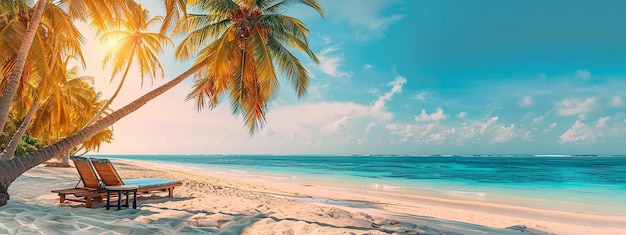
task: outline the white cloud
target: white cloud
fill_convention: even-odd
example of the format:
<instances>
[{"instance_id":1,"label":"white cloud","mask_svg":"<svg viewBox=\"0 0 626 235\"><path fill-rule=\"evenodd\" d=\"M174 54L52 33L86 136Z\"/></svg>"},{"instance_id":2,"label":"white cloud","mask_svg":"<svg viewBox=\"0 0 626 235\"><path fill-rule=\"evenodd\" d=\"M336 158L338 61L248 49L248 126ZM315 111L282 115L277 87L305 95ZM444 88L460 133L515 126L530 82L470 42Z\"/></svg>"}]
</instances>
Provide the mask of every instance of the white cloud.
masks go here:
<instances>
[{"instance_id":1,"label":"white cloud","mask_svg":"<svg viewBox=\"0 0 626 235\"><path fill-rule=\"evenodd\" d=\"M582 115L587 113L593 111L596 105L596 98L589 98L585 99L577 98L572 99L567 99L557 102L554 107L558 114L562 116L569 116Z\"/></svg>"},{"instance_id":2,"label":"white cloud","mask_svg":"<svg viewBox=\"0 0 626 235\"><path fill-rule=\"evenodd\" d=\"M395 128L402 128L397 130L402 135L410 136L410 127L400 126L393 124L387 124L393 117L392 113L385 111L385 105L395 94L400 93L407 79L399 75L392 81L388 83L389 91L381 95L371 105L364 105L347 102L328 102L320 101L313 103L283 105L274 106L267 116L268 123L265 129L275 134L262 142L277 141L272 144L267 144L262 148L269 148L269 146L283 145L302 150L307 149L312 152L321 151L314 146L331 146L345 151L346 145L358 145L381 138L388 139L381 136L380 129L374 128L380 124L385 125L385 129L396 132ZM363 129L369 138L354 135L358 133L363 133ZM286 147L283 151L289 151Z\"/></svg>"},{"instance_id":3,"label":"white cloud","mask_svg":"<svg viewBox=\"0 0 626 235\"><path fill-rule=\"evenodd\" d=\"M545 117L543 116L540 116L533 118L532 124L535 125L543 123L545 121Z\"/></svg>"},{"instance_id":4,"label":"white cloud","mask_svg":"<svg viewBox=\"0 0 626 235\"><path fill-rule=\"evenodd\" d=\"M491 118L486 122L481 125L480 133L482 134L491 126L498 120L498 116L495 116Z\"/></svg>"},{"instance_id":5,"label":"white cloud","mask_svg":"<svg viewBox=\"0 0 626 235\"><path fill-rule=\"evenodd\" d=\"M266 129L271 130L281 136L269 138L268 141L282 138L285 139L285 133L291 133L295 137L282 144L297 149L307 149L307 144L297 147L299 142L316 142L322 145L341 148L339 143L345 141L346 134L361 133L364 129L368 132L374 132L373 127L379 123L383 123L391 120L392 114L383 110L373 111L372 106L368 106L346 102L319 102L315 103L287 105L274 108L268 113ZM268 146L281 146L280 142L272 144ZM358 137L351 139L358 143ZM315 148L307 150L315 152Z\"/></svg>"},{"instance_id":6,"label":"white cloud","mask_svg":"<svg viewBox=\"0 0 626 235\"><path fill-rule=\"evenodd\" d=\"M472 139L476 136L477 132L475 127L471 126L470 127L467 123L463 123L461 128L462 132L460 133L461 141L468 139Z\"/></svg>"},{"instance_id":7,"label":"white cloud","mask_svg":"<svg viewBox=\"0 0 626 235\"><path fill-rule=\"evenodd\" d=\"M333 134L339 134L339 133L347 124L351 119L351 117L347 116L345 116L334 122L329 124L322 127L320 132L323 134L328 134L326 135Z\"/></svg>"},{"instance_id":8,"label":"white cloud","mask_svg":"<svg viewBox=\"0 0 626 235\"><path fill-rule=\"evenodd\" d=\"M576 120L573 126L560 136L559 144L588 141L596 141L598 137L603 136L603 128L606 127L606 123L610 118L605 116L600 118L594 123L592 127L588 126L580 120Z\"/></svg>"},{"instance_id":9,"label":"white cloud","mask_svg":"<svg viewBox=\"0 0 626 235\"><path fill-rule=\"evenodd\" d=\"M422 102L425 102L426 100L426 96L430 94L429 93L428 91L422 91L420 92L412 98L418 100Z\"/></svg>"},{"instance_id":10,"label":"white cloud","mask_svg":"<svg viewBox=\"0 0 626 235\"><path fill-rule=\"evenodd\" d=\"M456 116L461 119L467 118L466 117L467 113L465 112L461 112L456 115Z\"/></svg>"},{"instance_id":11,"label":"white cloud","mask_svg":"<svg viewBox=\"0 0 626 235\"><path fill-rule=\"evenodd\" d=\"M400 142L404 143L408 141L409 139L415 135L415 131L412 125L390 124L384 127L388 130L390 134L400 136ZM394 141L395 140L389 139L390 141Z\"/></svg>"},{"instance_id":12,"label":"white cloud","mask_svg":"<svg viewBox=\"0 0 626 235\"><path fill-rule=\"evenodd\" d=\"M374 66L370 64L367 64L363 65L362 69L365 70L366 70L370 69Z\"/></svg>"},{"instance_id":13,"label":"white cloud","mask_svg":"<svg viewBox=\"0 0 626 235\"><path fill-rule=\"evenodd\" d=\"M413 126L411 125L406 125L401 131L401 135L404 137L401 140L401 142L407 142L409 138L413 136L412 130Z\"/></svg>"},{"instance_id":14,"label":"white cloud","mask_svg":"<svg viewBox=\"0 0 626 235\"><path fill-rule=\"evenodd\" d=\"M590 131L592 131L586 125L579 120L576 120L575 124L573 126L560 136L560 144L565 144L563 143L582 141L586 140L591 135Z\"/></svg>"},{"instance_id":15,"label":"white cloud","mask_svg":"<svg viewBox=\"0 0 626 235\"><path fill-rule=\"evenodd\" d=\"M454 128L444 130L440 132L431 134L429 137L428 142L431 143L442 143L450 137L448 136L451 136L455 134L456 132L456 128L452 127Z\"/></svg>"},{"instance_id":16,"label":"white cloud","mask_svg":"<svg viewBox=\"0 0 626 235\"><path fill-rule=\"evenodd\" d=\"M497 143L508 142L513 139L516 135L515 134L515 125L511 124L509 127L501 126L498 127L495 134L494 138L492 140L493 143Z\"/></svg>"},{"instance_id":17,"label":"white cloud","mask_svg":"<svg viewBox=\"0 0 626 235\"><path fill-rule=\"evenodd\" d=\"M398 124L394 123L390 124L389 124L385 126L385 129L392 131L397 130L400 128Z\"/></svg>"},{"instance_id":18,"label":"white cloud","mask_svg":"<svg viewBox=\"0 0 626 235\"><path fill-rule=\"evenodd\" d=\"M532 97L530 96L524 96L520 102L520 106L525 107L530 107L534 105L534 101Z\"/></svg>"},{"instance_id":19,"label":"white cloud","mask_svg":"<svg viewBox=\"0 0 626 235\"><path fill-rule=\"evenodd\" d=\"M534 141L534 138L531 132L532 131L528 131L526 132L520 137L527 141Z\"/></svg>"},{"instance_id":20,"label":"white cloud","mask_svg":"<svg viewBox=\"0 0 626 235\"><path fill-rule=\"evenodd\" d=\"M614 96L611 100L610 105L613 107L620 107L624 105L624 99L623 101L622 97L618 96Z\"/></svg>"},{"instance_id":21,"label":"white cloud","mask_svg":"<svg viewBox=\"0 0 626 235\"><path fill-rule=\"evenodd\" d=\"M435 122L440 121L445 119L450 115L445 114L442 108L440 108L440 107L436 109L436 112L430 114L426 113L426 109L422 109L421 113L418 115L417 115L414 117L415 121L419 122L422 121L433 121Z\"/></svg>"},{"instance_id":22,"label":"white cloud","mask_svg":"<svg viewBox=\"0 0 626 235\"><path fill-rule=\"evenodd\" d=\"M597 128L602 128L606 126L606 122L611 118L607 116L604 117L602 117L597 120L594 125Z\"/></svg>"},{"instance_id":23,"label":"white cloud","mask_svg":"<svg viewBox=\"0 0 626 235\"><path fill-rule=\"evenodd\" d=\"M556 128L557 124L558 123L552 122L554 123L550 123L548 127L549 128L547 128L543 130L543 134L547 134L549 133Z\"/></svg>"},{"instance_id":24,"label":"white cloud","mask_svg":"<svg viewBox=\"0 0 626 235\"><path fill-rule=\"evenodd\" d=\"M470 143L484 143L485 141L491 144L499 143L510 142L516 138L520 137L528 141L534 141L532 134L529 130L520 129L514 124L504 125L498 124L499 116L493 116L486 120L480 121L472 121L463 123L460 127L456 128L456 137L455 144L460 145Z\"/></svg>"},{"instance_id":25,"label":"white cloud","mask_svg":"<svg viewBox=\"0 0 626 235\"><path fill-rule=\"evenodd\" d=\"M549 126L550 129L554 129L557 125L557 123L551 123Z\"/></svg>"},{"instance_id":26,"label":"white cloud","mask_svg":"<svg viewBox=\"0 0 626 235\"><path fill-rule=\"evenodd\" d=\"M341 77L350 77L350 73L344 71L340 71L338 67L342 66L343 59L343 55L335 56L329 55L339 50L339 46L332 46L323 49L317 56L320 62L319 67L322 72L331 76L340 78Z\"/></svg>"},{"instance_id":27,"label":"white cloud","mask_svg":"<svg viewBox=\"0 0 626 235\"><path fill-rule=\"evenodd\" d=\"M407 80L407 79L401 76L399 76L393 81L388 83L387 85L393 86L392 87L391 91L387 92L378 98L374 103L371 109L375 112L382 110L384 108L386 101L390 100L393 95L401 92L402 91L402 87L406 84Z\"/></svg>"},{"instance_id":28,"label":"white cloud","mask_svg":"<svg viewBox=\"0 0 626 235\"><path fill-rule=\"evenodd\" d=\"M587 70L577 70L575 73L575 78L585 80L589 80L591 76L590 72Z\"/></svg>"}]
</instances>

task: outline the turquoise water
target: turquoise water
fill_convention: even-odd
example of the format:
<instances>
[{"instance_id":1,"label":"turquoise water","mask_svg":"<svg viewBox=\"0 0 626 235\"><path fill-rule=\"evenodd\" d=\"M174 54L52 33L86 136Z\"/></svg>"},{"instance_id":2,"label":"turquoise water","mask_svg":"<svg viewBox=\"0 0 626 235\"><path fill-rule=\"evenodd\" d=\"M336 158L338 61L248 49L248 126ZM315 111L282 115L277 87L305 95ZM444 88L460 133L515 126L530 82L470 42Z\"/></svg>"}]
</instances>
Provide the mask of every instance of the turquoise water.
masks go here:
<instances>
[{"instance_id":1,"label":"turquoise water","mask_svg":"<svg viewBox=\"0 0 626 235\"><path fill-rule=\"evenodd\" d=\"M543 209L552 209L599 214L626 216L626 160L626 156L383 156L308 156L240 155L98 155L92 157L104 157L192 165L198 170L213 168L224 170L233 175L245 175L272 180L295 180L335 186L347 186L403 194L419 194L427 193L431 196L441 196L445 198L508 203L514 201L522 206Z\"/></svg>"}]
</instances>

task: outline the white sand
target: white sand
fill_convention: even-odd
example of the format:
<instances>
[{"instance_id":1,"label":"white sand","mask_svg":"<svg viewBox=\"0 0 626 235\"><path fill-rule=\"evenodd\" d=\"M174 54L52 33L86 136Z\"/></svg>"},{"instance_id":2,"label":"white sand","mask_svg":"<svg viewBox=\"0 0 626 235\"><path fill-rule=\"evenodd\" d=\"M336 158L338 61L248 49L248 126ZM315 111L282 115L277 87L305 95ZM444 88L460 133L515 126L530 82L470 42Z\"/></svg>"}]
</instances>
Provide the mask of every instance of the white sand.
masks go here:
<instances>
[{"instance_id":1,"label":"white sand","mask_svg":"<svg viewBox=\"0 0 626 235\"><path fill-rule=\"evenodd\" d=\"M139 209L105 210L103 203L96 203L92 209L75 202L58 203L58 195L49 192L54 189L70 188L77 184L78 176L74 168L50 168L39 166L29 171L15 181L8 190L12 198L7 205L0 208L0 234L530 234L502 228L517 225L525 225L529 231L539 230L547 233L566 234L626 234L626 218L613 216L593 215L559 211L540 210L508 205L498 205L479 202L443 199L416 195L400 197L369 192L361 189L336 188L322 185L285 183L278 181L261 181L249 179L237 179L211 176L211 172L194 173L180 167L122 160L113 160L119 173L125 178L156 177L183 180L183 186L176 188L173 199L167 198L166 193L140 194Z\"/></svg>"}]
</instances>

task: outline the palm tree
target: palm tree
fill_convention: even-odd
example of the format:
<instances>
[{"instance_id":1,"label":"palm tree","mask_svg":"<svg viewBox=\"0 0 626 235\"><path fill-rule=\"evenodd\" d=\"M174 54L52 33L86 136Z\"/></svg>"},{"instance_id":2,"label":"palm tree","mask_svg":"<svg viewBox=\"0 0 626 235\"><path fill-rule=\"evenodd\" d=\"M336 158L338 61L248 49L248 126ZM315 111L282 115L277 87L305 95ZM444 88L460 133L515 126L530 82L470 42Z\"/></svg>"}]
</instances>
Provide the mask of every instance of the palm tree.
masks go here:
<instances>
[{"instance_id":1,"label":"palm tree","mask_svg":"<svg viewBox=\"0 0 626 235\"><path fill-rule=\"evenodd\" d=\"M316 10L323 16L321 6L314 0L221 0L217 1L195 1L192 6L202 11L208 11L208 14L195 14L188 17L175 32L191 32L181 43L175 52L178 59L186 59L197 55L196 63L207 61L207 63L197 75L194 86L187 99L195 99L199 110L207 106L212 109L217 106L221 94L229 91L233 114L242 113L251 134L263 126L265 121L266 104L274 94L279 85L276 67L291 81L299 97L305 94L309 76L307 70L300 62L284 45L288 45L305 52L316 63L320 63L309 47L306 36L310 32L301 21L293 17L281 14L279 11L289 4L302 3Z\"/></svg>"},{"instance_id":2,"label":"palm tree","mask_svg":"<svg viewBox=\"0 0 626 235\"><path fill-rule=\"evenodd\" d=\"M73 134L80 130L95 114L94 107L98 102L99 93L97 94L93 85L93 78L88 76L77 76L77 66L71 69L65 70L60 70L57 76L63 78L58 82L57 86L50 95L46 96L41 108L37 111L36 118L31 125L30 132L32 136L41 138L48 144L54 143L65 137ZM61 160L62 165L69 166L69 160L70 150L57 155ZM102 132L110 132L110 129L103 129ZM108 141L111 139L103 139L103 141ZM93 146L96 143L88 143Z\"/></svg>"},{"instance_id":3,"label":"palm tree","mask_svg":"<svg viewBox=\"0 0 626 235\"><path fill-rule=\"evenodd\" d=\"M10 108L26 62L26 59L33 44L36 32L44 16L44 9L57 6L45 0L39 0L34 5L35 9L29 21L28 28L23 37L14 37L12 41L21 41L16 60L6 86L3 90L3 94L0 100L0 131L6 122ZM107 25L109 25L118 13L125 8L123 7L125 0L92 1L90 0L61 0L57 3L66 7L72 19L77 19L86 21L88 18L94 27L103 28ZM0 10L11 13L14 16L28 15L28 5L26 0L17 0L13 1L0 1ZM55 19L49 22L63 22Z\"/></svg>"},{"instance_id":4,"label":"palm tree","mask_svg":"<svg viewBox=\"0 0 626 235\"><path fill-rule=\"evenodd\" d=\"M68 56L82 58L80 47L82 37L65 12L55 5L48 5L43 12L44 16L34 37L32 48L27 56L21 78L15 93L19 98L13 100L11 107L21 118L25 110L29 110L30 115L26 115L19 129L17 134L13 135L13 139L1 156L5 158L12 158L17 144L25 133L31 118L37 108L38 100L37 96L47 97L48 93L59 83L55 79L63 76L54 76L54 71L63 58ZM5 63L2 68L3 74L9 74L16 65L18 54L17 48L13 47L10 39L22 37L27 30L28 20L27 14L28 10L24 10L19 4L12 9L8 9L3 15L5 20L0 25L2 29L0 33L1 37L0 43L2 52L6 57ZM2 76L2 87L6 86L11 81Z\"/></svg>"},{"instance_id":5,"label":"palm tree","mask_svg":"<svg viewBox=\"0 0 626 235\"><path fill-rule=\"evenodd\" d=\"M160 15L149 20L149 12L138 4L129 4L129 11L115 27L114 29L109 29L101 35L100 41L105 42L109 42L114 41L116 47L110 48L105 57L103 62L105 65L111 61L113 65L113 72L111 80L124 68L124 71L119 84L114 93L108 100L102 108L86 125L92 124L109 106L118 95L125 81L134 59L139 66L142 86L143 86L143 77L148 76L155 79L159 71L161 77L164 76L163 69L157 57L158 54L163 52L163 45L174 45L171 39L160 33L147 32L151 26L158 23L164 19Z\"/></svg>"},{"instance_id":6,"label":"palm tree","mask_svg":"<svg viewBox=\"0 0 626 235\"><path fill-rule=\"evenodd\" d=\"M16 61L6 86L3 91L3 95L0 99L0 130L2 130L7 120L8 114L18 85L20 81L28 53L30 49L37 30L41 21L42 16L47 3L46 0L38 0L36 7L23 39L21 42ZM4 5L6 1L2 1Z\"/></svg>"},{"instance_id":7,"label":"palm tree","mask_svg":"<svg viewBox=\"0 0 626 235\"><path fill-rule=\"evenodd\" d=\"M207 30L203 36L199 29L194 30L177 51L178 58L189 58L197 53L198 58L192 67L175 78L140 97L132 102L70 136L37 151L6 161L0 161L0 206L5 205L9 197L6 189L17 177L31 168L57 155L74 147L95 135L100 131L140 108L147 103L180 83L193 74L200 75L196 83L196 87L189 97L197 97L198 103L204 105L205 98L209 98L208 105L217 105L216 95L232 89L231 96L235 112L241 110L245 115L252 114L252 123L247 120L246 124L254 131L258 126L259 106L262 116L268 97L277 86L272 60L276 60L280 69L284 72L298 90L298 95L303 95L306 89L307 74L305 69L299 67L300 63L282 44L283 43L305 52L317 62L309 47L306 38L308 31L302 22L294 18L278 14L278 10L289 4L302 3L313 8L322 14L319 4L314 0L296 0L268 1L260 0L235 3L231 0L199 1L189 0L188 4L208 11L206 19L213 19L205 24ZM186 26L180 29L189 29L202 25L199 19L186 21ZM240 59L236 61L247 67L239 69L224 59L234 59L236 55ZM228 51L218 46L239 46L238 50ZM222 83L239 84L242 88L230 88ZM202 85L205 90L194 96ZM221 35L218 39L211 41L213 35ZM229 72L231 77L239 77L230 80L226 78ZM217 31L231 29L222 34ZM255 50L246 49L247 47L259 48ZM228 54L229 58L219 57ZM251 60L255 62L250 64L246 61ZM259 102L264 104L255 104L251 102ZM251 91L255 94L245 94ZM192 43L195 39L199 43Z\"/></svg>"}]
</instances>

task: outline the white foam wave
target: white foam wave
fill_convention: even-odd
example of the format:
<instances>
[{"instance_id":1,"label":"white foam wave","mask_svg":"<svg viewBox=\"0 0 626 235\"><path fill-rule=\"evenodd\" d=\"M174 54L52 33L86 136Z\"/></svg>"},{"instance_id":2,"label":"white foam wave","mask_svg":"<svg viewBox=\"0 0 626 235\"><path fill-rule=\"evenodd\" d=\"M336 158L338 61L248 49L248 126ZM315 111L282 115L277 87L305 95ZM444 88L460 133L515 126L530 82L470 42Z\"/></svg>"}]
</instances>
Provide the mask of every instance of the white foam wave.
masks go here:
<instances>
[{"instance_id":1,"label":"white foam wave","mask_svg":"<svg viewBox=\"0 0 626 235\"><path fill-rule=\"evenodd\" d=\"M484 192L474 192L458 191L451 191L451 193L455 194L470 195L482 197L485 197L486 195L486 193Z\"/></svg>"},{"instance_id":2,"label":"white foam wave","mask_svg":"<svg viewBox=\"0 0 626 235\"><path fill-rule=\"evenodd\" d=\"M375 183L370 185L370 187L374 189L385 190L402 189L406 189L406 187L396 186L384 184L378 184Z\"/></svg>"},{"instance_id":3,"label":"white foam wave","mask_svg":"<svg viewBox=\"0 0 626 235\"><path fill-rule=\"evenodd\" d=\"M280 180L284 180L293 179L292 177L285 177L277 176L261 175L257 175L257 177L268 179Z\"/></svg>"}]
</instances>

